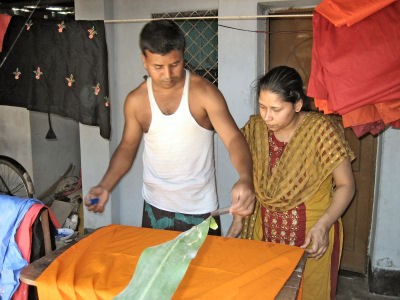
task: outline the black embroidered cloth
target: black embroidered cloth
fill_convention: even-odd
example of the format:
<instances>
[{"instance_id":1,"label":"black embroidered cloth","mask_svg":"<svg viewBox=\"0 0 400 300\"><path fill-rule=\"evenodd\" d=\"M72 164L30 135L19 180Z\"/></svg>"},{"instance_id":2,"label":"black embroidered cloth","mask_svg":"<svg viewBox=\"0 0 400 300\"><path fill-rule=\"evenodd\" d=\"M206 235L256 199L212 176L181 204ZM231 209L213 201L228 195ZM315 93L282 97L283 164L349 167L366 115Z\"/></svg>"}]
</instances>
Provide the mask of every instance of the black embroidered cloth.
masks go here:
<instances>
[{"instance_id":1,"label":"black embroidered cloth","mask_svg":"<svg viewBox=\"0 0 400 300\"><path fill-rule=\"evenodd\" d=\"M32 19L28 21L22 17L15 16L11 19L4 38L1 62L11 47L12 48L3 65L0 69L0 105L25 107L29 110L56 114L71 118L84 124L99 126L101 137L110 138L110 120L108 82L107 51L104 21L89 21Z\"/></svg>"}]
</instances>

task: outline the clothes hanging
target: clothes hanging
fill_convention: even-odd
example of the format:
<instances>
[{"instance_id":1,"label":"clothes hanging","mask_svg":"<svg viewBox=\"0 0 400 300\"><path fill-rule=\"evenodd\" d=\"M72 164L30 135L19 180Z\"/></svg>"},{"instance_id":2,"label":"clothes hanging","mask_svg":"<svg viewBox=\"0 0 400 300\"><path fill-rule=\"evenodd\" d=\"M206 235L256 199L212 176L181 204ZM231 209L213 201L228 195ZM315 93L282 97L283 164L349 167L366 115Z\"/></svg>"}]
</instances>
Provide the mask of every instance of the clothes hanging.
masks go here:
<instances>
[{"instance_id":1,"label":"clothes hanging","mask_svg":"<svg viewBox=\"0 0 400 300\"><path fill-rule=\"evenodd\" d=\"M358 126L354 133L359 137L367 133L377 134L389 126L396 127L400 118L400 112L391 108L400 106L400 58L398 54L400 47L400 23L398 19L400 12L400 2L396 1L350 27L345 26L337 27L324 17L316 10L313 17L313 26L314 40L312 52L312 66L308 88L308 95L315 98L315 105L325 113L337 113L342 115L346 127Z\"/></svg>"},{"instance_id":2,"label":"clothes hanging","mask_svg":"<svg viewBox=\"0 0 400 300\"><path fill-rule=\"evenodd\" d=\"M6 58L5 62L0 70L0 105L24 107L30 110L48 113L52 113L71 118L86 125L100 126L100 134L105 138L110 138L110 120L108 82L107 52L104 23L103 21L90 21L27 19L15 15L11 19L4 38L2 60L15 41L15 44ZM22 27L24 29L17 40L17 37Z\"/></svg>"},{"instance_id":3,"label":"clothes hanging","mask_svg":"<svg viewBox=\"0 0 400 300\"><path fill-rule=\"evenodd\" d=\"M346 25L350 26L360 21L373 14L397 0L330 0L324 0L317 5L316 10L323 16L336 26L338 27Z\"/></svg>"},{"instance_id":4,"label":"clothes hanging","mask_svg":"<svg viewBox=\"0 0 400 300\"><path fill-rule=\"evenodd\" d=\"M5 34L9 23L11 18L11 16L3 14L0 14L0 52L2 52L2 48L4 37Z\"/></svg>"}]
</instances>

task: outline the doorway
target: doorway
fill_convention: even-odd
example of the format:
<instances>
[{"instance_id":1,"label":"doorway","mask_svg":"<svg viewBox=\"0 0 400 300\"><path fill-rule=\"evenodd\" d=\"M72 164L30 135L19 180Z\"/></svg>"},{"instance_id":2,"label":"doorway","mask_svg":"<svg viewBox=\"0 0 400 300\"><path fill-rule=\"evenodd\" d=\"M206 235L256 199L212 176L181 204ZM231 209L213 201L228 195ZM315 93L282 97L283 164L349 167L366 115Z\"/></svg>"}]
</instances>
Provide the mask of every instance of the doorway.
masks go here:
<instances>
[{"instance_id":1,"label":"doorway","mask_svg":"<svg viewBox=\"0 0 400 300\"><path fill-rule=\"evenodd\" d=\"M358 273L366 274L368 262L368 247L371 224L374 192L375 173L377 138L370 135L368 135L360 139L356 137L351 128L345 128L345 134L347 139L357 158L351 163L356 184L356 194L351 204L343 216L344 234L343 256L341 262L341 269ZM305 91L307 87L311 68L312 46L313 38L311 17L295 17L291 18L271 18L266 20L266 31L269 33L266 40L266 54L265 52L266 71L276 66L285 65L296 68L303 78ZM313 10L307 9L294 9L292 10L283 10L274 12L277 14L311 14ZM316 109L314 105L311 106Z\"/></svg>"}]
</instances>

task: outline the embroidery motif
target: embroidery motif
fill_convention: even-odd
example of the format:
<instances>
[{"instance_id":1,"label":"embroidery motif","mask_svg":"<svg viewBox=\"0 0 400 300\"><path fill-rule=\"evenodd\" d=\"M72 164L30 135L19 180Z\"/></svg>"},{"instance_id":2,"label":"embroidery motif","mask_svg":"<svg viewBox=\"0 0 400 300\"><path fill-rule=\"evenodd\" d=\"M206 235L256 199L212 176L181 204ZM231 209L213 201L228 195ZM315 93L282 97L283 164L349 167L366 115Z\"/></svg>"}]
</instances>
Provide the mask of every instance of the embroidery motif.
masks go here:
<instances>
[{"instance_id":1,"label":"embroidery motif","mask_svg":"<svg viewBox=\"0 0 400 300\"><path fill-rule=\"evenodd\" d=\"M25 22L26 30L29 31L30 29L33 25L33 24L32 20L29 20L26 24Z\"/></svg>"},{"instance_id":2,"label":"embroidery motif","mask_svg":"<svg viewBox=\"0 0 400 300\"><path fill-rule=\"evenodd\" d=\"M301 236L304 234L299 226L299 215L297 211L300 207L296 207L288 211L278 212L280 211L273 211L265 207L264 222L264 237L265 241L284 244L288 244L293 246L297 246L302 245L303 241Z\"/></svg>"},{"instance_id":3,"label":"embroidery motif","mask_svg":"<svg viewBox=\"0 0 400 300\"><path fill-rule=\"evenodd\" d=\"M65 78L67 81L67 83L68 87L72 87L72 86L75 81L74 76L73 78L73 74L70 74L70 76Z\"/></svg>"},{"instance_id":4,"label":"embroidery motif","mask_svg":"<svg viewBox=\"0 0 400 300\"><path fill-rule=\"evenodd\" d=\"M57 24L58 28L58 32L60 33L64 32L63 31L66 27L65 23L64 22L63 20L61 23Z\"/></svg>"},{"instance_id":5,"label":"embroidery motif","mask_svg":"<svg viewBox=\"0 0 400 300\"><path fill-rule=\"evenodd\" d=\"M19 79L21 74L22 74L19 70L18 66L17 69L13 72L15 80L18 80Z\"/></svg>"},{"instance_id":6,"label":"embroidery motif","mask_svg":"<svg viewBox=\"0 0 400 300\"><path fill-rule=\"evenodd\" d=\"M40 78L42 74L43 76L43 72L41 72L40 67L36 67L38 68L34 71L33 72L35 75L35 77L38 81Z\"/></svg>"},{"instance_id":7,"label":"embroidery motif","mask_svg":"<svg viewBox=\"0 0 400 300\"><path fill-rule=\"evenodd\" d=\"M109 98L110 97L106 96L104 98L105 103L105 107L109 107L110 105Z\"/></svg>"},{"instance_id":8,"label":"embroidery motif","mask_svg":"<svg viewBox=\"0 0 400 300\"><path fill-rule=\"evenodd\" d=\"M96 34L97 36L97 33L94 27L94 26L90 29L88 29L89 35L89 39L93 39Z\"/></svg>"},{"instance_id":9,"label":"embroidery motif","mask_svg":"<svg viewBox=\"0 0 400 300\"><path fill-rule=\"evenodd\" d=\"M98 83L97 82L96 86L92 87L94 90L94 94L97 96L100 92L100 84Z\"/></svg>"}]
</instances>

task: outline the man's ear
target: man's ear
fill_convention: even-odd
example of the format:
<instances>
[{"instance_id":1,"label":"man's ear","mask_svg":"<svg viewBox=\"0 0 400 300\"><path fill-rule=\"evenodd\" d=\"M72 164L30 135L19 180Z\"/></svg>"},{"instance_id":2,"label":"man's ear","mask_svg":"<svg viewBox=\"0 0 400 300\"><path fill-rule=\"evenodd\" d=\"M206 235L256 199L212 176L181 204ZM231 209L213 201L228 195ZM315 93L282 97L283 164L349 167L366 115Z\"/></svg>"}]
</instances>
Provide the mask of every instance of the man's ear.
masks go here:
<instances>
[{"instance_id":1,"label":"man's ear","mask_svg":"<svg viewBox=\"0 0 400 300\"><path fill-rule=\"evenodd\" d=\"M142 52L141 56L144 68L147 70L147 58Z\"/></svg>"}]
</instances>

